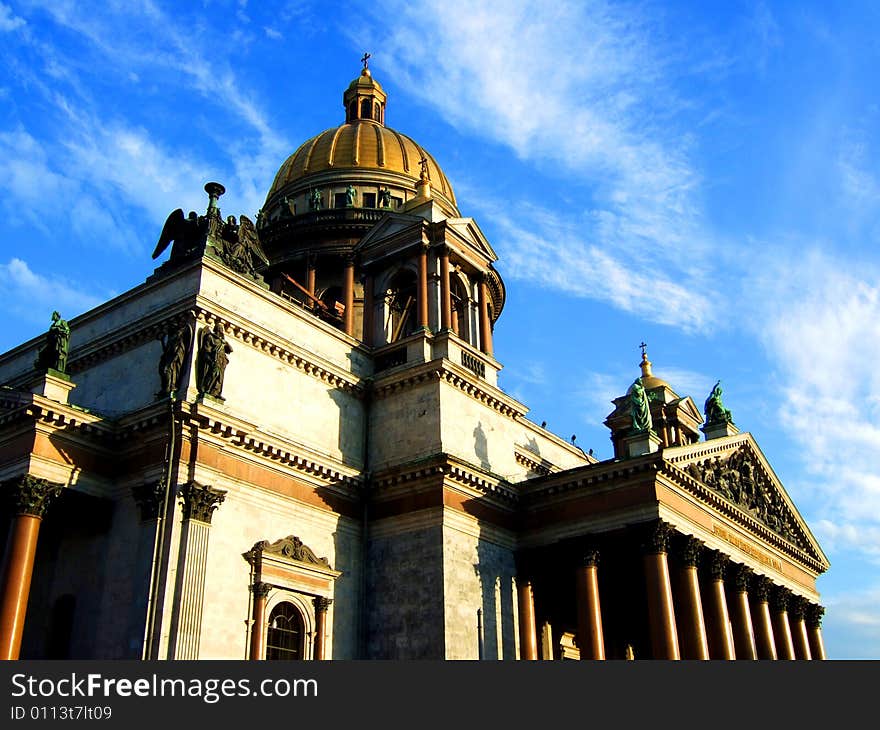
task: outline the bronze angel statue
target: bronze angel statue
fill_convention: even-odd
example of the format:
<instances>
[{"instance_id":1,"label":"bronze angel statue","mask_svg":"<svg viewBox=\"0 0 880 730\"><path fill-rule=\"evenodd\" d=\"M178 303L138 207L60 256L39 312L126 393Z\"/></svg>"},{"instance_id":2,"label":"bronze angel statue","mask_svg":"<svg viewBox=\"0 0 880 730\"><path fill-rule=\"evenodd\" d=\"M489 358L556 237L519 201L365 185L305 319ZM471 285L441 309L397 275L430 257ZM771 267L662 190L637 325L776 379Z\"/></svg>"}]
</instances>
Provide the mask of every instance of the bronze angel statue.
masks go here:
<instances>
[{"instance_id":1,"label":"bronze angel statue","mask_svg":"<svg viewBox=\"0 0 880 730\"><path fill-rule=\"evenodd\" d=\"M258 262L268 266L269 262L259 243L259 237L256 227L249 217L241 215L237 223L234 215L228 217L221 232L223 243L222 259L231 269L256 277L256 266Z\"/></svg>"},{"instance_id":2,"label":"bronze angel statue","mask_svg":"<svg viewBox=\"0 0 880 730\"><path fill-rule=\"evenodd\" d=\"M173 242L169 261L177 261L192 257L193 255L201 253L208 233L208 220L204 217L199 217L194 211L190 212L188 217L184 217L183 209L178 208L168 216L152 256L153 260L162 254L169 244Z\"/></svg>"}]
</instances>

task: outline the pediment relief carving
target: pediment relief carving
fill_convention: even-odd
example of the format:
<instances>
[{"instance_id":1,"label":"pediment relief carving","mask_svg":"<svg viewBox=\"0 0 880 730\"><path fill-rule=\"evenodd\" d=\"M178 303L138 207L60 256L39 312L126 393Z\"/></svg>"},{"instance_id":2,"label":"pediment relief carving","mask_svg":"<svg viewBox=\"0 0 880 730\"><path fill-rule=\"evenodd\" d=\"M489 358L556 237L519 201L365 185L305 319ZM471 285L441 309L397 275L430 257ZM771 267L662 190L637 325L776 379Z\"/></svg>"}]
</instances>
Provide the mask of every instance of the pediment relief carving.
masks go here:
<instances>
[{"instance_id":1,"label":"pediment relief carving","mask_svg":"<svg viewBox=\"0 0 880 730\"><path fill-rule=\"evenodd\" d=\"M274 555L293 561L310 564L327 569L331 569L330 563L326 557L318 557L313 550L304 544L298 536L290 535L271 543L267 540L258 541L249 552L243 555L250 563L258 555Z\"/></svg>"},{"instance_id":2,"label":"pediment relief carving","mask_svg":"<svg viewBox=\"0 0 880 730\"><path fill-rule=\"evenodd\" d=\"M787 505L784 497L756 455L747 444L743 444L731 453L709 456L678 466L691 476L736 505L791 543L804 550L812 551L799 528L799 520Z\"/></svg>"}]
</instances>

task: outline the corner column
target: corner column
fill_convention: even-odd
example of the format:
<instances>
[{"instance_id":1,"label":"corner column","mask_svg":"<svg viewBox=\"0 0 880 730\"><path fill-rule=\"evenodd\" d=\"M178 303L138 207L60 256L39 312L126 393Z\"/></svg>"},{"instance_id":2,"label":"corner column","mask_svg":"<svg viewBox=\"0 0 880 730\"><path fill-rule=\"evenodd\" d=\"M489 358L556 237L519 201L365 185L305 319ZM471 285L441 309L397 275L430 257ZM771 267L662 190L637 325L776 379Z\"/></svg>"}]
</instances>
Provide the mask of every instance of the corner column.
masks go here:
<instances>
[{"instance_id":1,"label":"corner column","mask_svg":"<svg viewBox=\"0 0 880 730\"><path fill-rule=\"evenodd\" d=\"M522 576L517 578L517 582L521 660L538 660L537 645L537 632L533 590L531 581L528 577Z\"/></svg>"},{"instance_id":2,"label":"corner column","mask_svg":"<svg viewBox=\"0 0 880 730\"><path fill-rule=\"evenodd\" d=\"M309 294L313 297L315 296L316 280L316 258L314 254L307 254L307 273L306 275L307 283L306 287ZM309 307L313 309L315 308L314 300L309 299Z\"/></svg>"},{"instance_id":3,"label":"corner column","mask_svg":"<svg viewBox=\"0 0 880 730\"><path fill-rule=\"evenodd\" d=\"M374 343L373 336L374 332L374 280L372 274L367 274L364 278L364 300L362 341L367 347L372 347Z\"/></svg>"},{"instance_id":4,"label":"corner column","mask_svg":"<svg viewBox=\"0 0 880 730\"><path fill-rule=\"evenodd\" d=\"M489 314L488 301L489 297L487 279L487 274L484 274L480 277L479 286L480 338L481 351L488 355L493 356L493 351L491 320Z\"/></svg>"},{"instance_id":5,"label":"corner column","mask_svg":"<svg viewBox=\"0 0 880 730\"><path fill-rule=\"evenodd\" d=\"M272 586L264 582L256 582L251 588L254 597L252 617L253 621L251 633L250 660L260 660L264 658L264 649L266 641L266 608L267 598Z\"/></svg>"},{"instance_id":6,"label":"corner column","mask_svg":"<svg viewBox=\"0 0 880 730\"><path fill-rule=\"evenodd\" d=\"M755 629L757 654L759 659L777 660L777 655L774 634L768 602L772 584L769 578L765 576L760 576L755 579L753 586L753 594L756 602L754 607L755 613Z\"/></svg>"},{"instance_id":7,"label":"corner column","mask_svg":"<svg viewBox=\"0 0 880 730\"><path fill-rule=\"evenodd\" d=\"M3 574L0 586L0 660L18 660L25 620L40 525L43 517L52 500L60 495L64 485L49 482L26 474L9 487L13 502L14 516L11 522L5 553Z\"/></svg>"},{"instance_id":8,"label":"corner column","mask_svg":"<svg viewBox=\"0 0 880 730\"><path fill-rule=\"evenodd\" d=\"M681 605L676 613L679 623L678 628L682 657L688 659L709 660L709 654L707 633L704 619L697 566L704 543L692 536L687 536L682 544L679 556L681 560L680 577L680 591Z\"/></svg>"},{"instance_id":9,"label":"corner column","mask_svg":"<svg viewBox=\"0 0 880 730\"><path fill-rule=\"evenodd\" d=\"M807 660L812 659L805 619L805 614L807 609L808 603L805 598L798 596L790 602L790 615L792 619L792 630L795 654L796 659Z\"/></svg>"},{"instance_id":10,"label":"corner column","mask_svg":"<svg viewBox=\"0 0 880 730\"><path fill-rule=\"evenodd\" d=\"M605 651L597 571L599 555L597 550L589 550L584 554L582 565L577 569L576 578L577 613L578 617L577 625L578 629L577 641L581 660L605 660Z\"/></svg>"},{"instance_id":11,"label":"corner column","mask_svg":"<svg viewBox=\"0 0 880 730\"><path fill-rule=\"evenodd\" d=\"M441 310L441 330L449 330L451 327L452 316L450 274L449 251L447 246L442 246L439 255L440 264Z\"/></svg>"},{"instance_id":12,"label":"corner column","mask_svg":"<svg viewBox=\"0 0 880 730\"><path fill-rule=\"evenodd\" d=\"M314 601L316 620L316 630L314 652L314 659L317 661L325 660L326 656L326 631L328 610L333 600L325 597L315 597Z\"/></svg>"},{"instance_id":13,"label":"corner column","mask_svg":"<svg viewBox=\"0 0 880 730\"><path fill-rule=\"evenodd\" d=\"M754 572L746 566L739 564L734 575L735 594L732 611L732 623L736 655L737 659L744 659L753 660L757 659L757 653L749 601L748 589Z\"/></svg>"},{"instance_id":14,"label":"corner column","mask_svg":"<svg viewBox=\"0 0 880 730\"><path fill-rule=\"evenodd\" d=\"M729 557L718 551L712 552L708 567L710 586L707 602L709 606L708 616L709 620L708 642L712 659L734 660L736 657L727 602L724 578L729 562Z\"/></svg>"},{"instance_id":15,"label":"corner column","mask_svg":"<svg viewBox=\"0 0 880 730\"><path fill-rule=\"evenodd\" d=\"M658 520L652 527L642 548L644 555L644 562L651 641L653 658L658 659L680 659L679 647L667 557L669 539L671 530L669 525Z\"/></svg>"},{"instance_id":16,"label":"corner column","mask_svg":"<svg viewBox=\"0 0 880 730\"><path fill-rule=\"evenodd\" d=\"M427 258L427 254L428 246L423 243L419 250L418 269L419 282L418 303L419 327L425 330L429 329L428 285Z\"/></svg>"},{"instance_id":17,"label":"corner column","mask_svg":"<svg viewBox=\"0 0 880 730\"><path fill-rule=\"evenodd\" d=\"M345 333L354 337L354 260L350 257L345 259L343 289L344 307L343 324Z\"/></svg>"},{"instance_id":18,"label":"corner column","mask_svg":"<svg viewBox=\"0 0 880 730\"><path fill-rule=\"evenodd\" d=\"M826 656L824 648L824 644L821 631L821 621L825 611L824 607L812 603L807 610L807 623L809 639L809 644L812 658L816 660L826 660Z\"/></svg>"},{"instance_id":19,"label":"corner column","mask_svg":"<svg viewBox=\"0 0 880 730\"><path fill-rule=\"evenodd\" d=\"M774 590L772 596L772 610L775 630L774 634L777 651L777 658L785 660L795 659L794 645L787 610L791 594L789 590L779 587Z\"/></svg>"}]
</instances>

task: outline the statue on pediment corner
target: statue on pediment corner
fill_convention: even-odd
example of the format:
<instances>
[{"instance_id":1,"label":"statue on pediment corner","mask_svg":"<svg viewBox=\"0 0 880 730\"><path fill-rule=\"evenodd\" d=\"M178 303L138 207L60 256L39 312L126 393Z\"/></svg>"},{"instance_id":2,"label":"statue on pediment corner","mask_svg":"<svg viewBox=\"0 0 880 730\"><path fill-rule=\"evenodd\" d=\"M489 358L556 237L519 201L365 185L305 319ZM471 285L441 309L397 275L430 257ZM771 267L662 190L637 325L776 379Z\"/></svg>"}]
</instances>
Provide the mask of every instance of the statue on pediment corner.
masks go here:
<instances>
[{"instance_id":1,"label":"statue on pediment corner","mask_svg":"<svg viewBox=\"0 0 880 730\"><path fill-rule=\"evenodd\" d=\"M716 383L704 404L704 411L707 425L726 423L733 423L731 411L723 406L721 382L719 379Z\"/></svg>"}]
</instances>

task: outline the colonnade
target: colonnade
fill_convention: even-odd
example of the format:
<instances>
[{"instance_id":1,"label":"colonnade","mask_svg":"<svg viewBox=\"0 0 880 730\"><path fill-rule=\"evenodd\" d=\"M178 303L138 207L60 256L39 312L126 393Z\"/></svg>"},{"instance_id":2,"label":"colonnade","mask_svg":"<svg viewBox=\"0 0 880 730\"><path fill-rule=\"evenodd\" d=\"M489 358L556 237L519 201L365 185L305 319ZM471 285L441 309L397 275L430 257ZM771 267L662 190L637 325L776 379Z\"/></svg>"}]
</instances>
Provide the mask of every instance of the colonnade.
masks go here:
<instances>
[{"instance_id":1,"label":"colonnade","mask_svg":"<svg viewBox=\"0 0 880 730\"><path fill-rule=\"evenodd\" d=\"M642 567L651 657L657 659L826 659L820 625L824 608L756 573L748 566L734 563L722 552L708 549L693 536L674 536L671 527L660 520L653 524L641 541ZM595 548L583 552L573 573L577 618L577 642L581 659L604 659L606 652L598 575L601 554ZM521 659L538 659L534 585L531 576L523 570L518 580Z\"/></svg>"}]
</instances>

